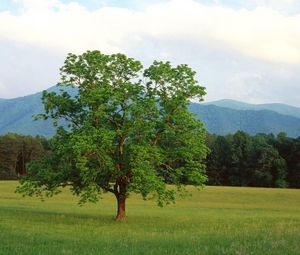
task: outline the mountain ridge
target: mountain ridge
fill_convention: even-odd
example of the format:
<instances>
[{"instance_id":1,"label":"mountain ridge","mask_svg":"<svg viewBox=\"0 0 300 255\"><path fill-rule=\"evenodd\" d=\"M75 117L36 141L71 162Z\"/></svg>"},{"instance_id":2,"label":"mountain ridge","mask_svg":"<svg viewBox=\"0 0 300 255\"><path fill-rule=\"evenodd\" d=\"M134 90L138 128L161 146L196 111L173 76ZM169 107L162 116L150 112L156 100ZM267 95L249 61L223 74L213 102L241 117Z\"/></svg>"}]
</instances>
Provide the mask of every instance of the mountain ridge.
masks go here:
<instances>
[{"instance_id":1,"label":"mountain ridge","mask_svg":"<svg viewBox=\"0 0 300 255\"><path fill-rule=\"evenodd\" d=\"M239 130L241 130L253 135L260 133L265 133L267 134L272 133L276 135L281 132L285 132L292 137L300 137L300 119L292 116L280 114L276 112L268 110L261 110L257 111L253 110L239 110L233 109L212 105L192 104L190 106L190 111L194 113L200 119L204 122L208 131L220 135L224 135L234 133Z\"/></svg>"},{"instance_id":2,"label":"mountain ridge","mask_svg":"<svg viewBox=\"0 0 300 255\"><path fill-rule=\"evenodd\" d=\"M252 135L259 133L274 133L275 135L281 132L286 132L289 136L296 137L300 136L300 118L286 114L282 114L275 111L265 109L261 110L254 109L236 109L215 105L211 102L205 103L191 103L189 106L190 111L194 113L196 117L202 120L205 124L208 132L223 135L236 132L238 130L242 130ZM33 121L32 116L44 111L41 99L42 91L34 94L16 98L0 100L0 134L4 134L8 132L14 132L29 135L42 135L50 138L56 132L50 120L44 121ZM251 107L251 104L237 101L243 107ZM59 91L59 87L53 86L46 91ZM76 93L72 90L70 87L70 93ZM232 104L233 100L229 100ZM228 104L228 100L225 100ZM220 102L221 100L215 102Z\"/></svg>"},{"instance_id":3,"label":"mountain ridge","mask_svg":"<svg viewBox=\"0 0 300 255\"><path fill-rule=\"evenodd\" d=\"M202 104L206 105L214 105L227 108L239 110L267 110L274 111L281 114L293 116L299 118L300 118L300 107L292 106L287 104L279 103L272 103L256 104L246 103L241 101L230 99L223 99L204 103Z\"/></svg>"}]
</instances>

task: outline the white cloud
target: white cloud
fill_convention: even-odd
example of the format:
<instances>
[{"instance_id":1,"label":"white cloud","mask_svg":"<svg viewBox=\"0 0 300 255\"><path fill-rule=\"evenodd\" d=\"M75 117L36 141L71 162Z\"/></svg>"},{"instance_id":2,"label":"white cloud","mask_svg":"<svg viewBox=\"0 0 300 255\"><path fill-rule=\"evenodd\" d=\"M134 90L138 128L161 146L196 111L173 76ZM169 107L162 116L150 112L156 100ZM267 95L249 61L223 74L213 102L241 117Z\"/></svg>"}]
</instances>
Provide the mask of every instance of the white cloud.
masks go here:
<instances>
[{"instance_id":1,"label":"white cloud","mask_svg":"<svg viewBox=\"0 0 300 255\"><path fill-rule=\"evenodd\" d=\"M299 0L255 0L256 4L257 5L261 5L270 7L275 8L276 8L283 5L290 5L295 3Z\"/></svg>"},{"instance_id":2,"label":"white cloud","mask_svg":"<svg viewBox=\"0 0 300 255\"><path fill-rule=\"evenodd\" d=\"M22 43L17 43L10 41L0 40L0 50L1 54L0 63L0 98L9 98L18 96L22 96L40 91L56 84L59 79L59 67L62 65L65 54L47 49Z\"/></svg>"},{"instance_id":3,"label":"white cloud","mask_svg":"<svg viewBox=\"0 0 300 255\"><path fill-rule=\"evenodd\" d=\"M91 10L75 2L66 4L59 0L14 0L22 6L19 14L4 12L0 13L0 74L2 85L0 89L0 97L13 97L31 93L53 85L58 80L58 70L67 52L81 53L86 50L98 49L106 53L123 52L148 63L155 59L167 59L174 63L188 63L197 71L200 82L207 87L208 94L207 99L211 100L229 97L253 102L276 101L299 105L300 99L300 28L300 14L290 15L274 10L275 1L266 1L252 9L233 9L220 4L210 5L202 4L195 0L176 0L148 5L144 9L135 10L113 7L107 7ZM293 3L286 3L291 7ZM16 60L11 59L12 54Z\"/></svg>"},{"instance_id":4,"label":"white cloud","mask_svg":"<svg viewBox=\"0 0 300 255\"><path fill-rule=\"evenodd\" d=\"M177 40L182 39L197 41L208 41L213 44L244 54L251 57L274 62L293 63L300 63L300 15L286 16L269 8L257 8L253 10L235 10L222 6L207 6L191 0L174 0L167 3L154 4L142 11L133 11L123 8L112 8L105 7L91 11L76 3L64 4L57 0L19 0L25 6L22 15L15 16L7 12L0 14L0 36L13 40L41 46L51 47L69 51L81 52L87 49L97 48L108 52L125 51L140 44L142 36L152 37L158 40L166 38Z\"/></svg>"},{"instance_id":5,"label":"white cloud","mask_svg":"<svg viewBox=\"0 0 300 255\"><path fill-rule=\"evenodd\" d=\"M0 91L3 91L3 96L6 92L6 90L5 92L6 88L2 81L0 79Z\"/></svg>"}]
</instances>

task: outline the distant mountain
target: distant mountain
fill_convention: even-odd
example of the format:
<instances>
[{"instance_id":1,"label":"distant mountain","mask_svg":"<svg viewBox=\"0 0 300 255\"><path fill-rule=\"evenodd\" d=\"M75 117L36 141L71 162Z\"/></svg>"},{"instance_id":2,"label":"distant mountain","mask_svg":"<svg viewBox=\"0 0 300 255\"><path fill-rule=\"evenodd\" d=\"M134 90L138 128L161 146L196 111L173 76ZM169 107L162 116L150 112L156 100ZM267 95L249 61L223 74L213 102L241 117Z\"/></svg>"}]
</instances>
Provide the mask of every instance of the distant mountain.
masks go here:
<instances>
[{"instance_id":1,"label":"distant mountain","mask_svg":"<svg viewBox=\"0 0 300 255\"><path fill-rule=\"evenodd\" d=\"M204 122L208 131L212 133L223 135L235 132L239 130L242 130L252 135L259 133L270 133L277 134L281 132L285 132L292 137L300 137L300 119L292 116L280 114L276 112L267 110L236 110L228 108L216 106L217 105L207 105L192 103L190 106L190 111L196 114L196 116Z\"/></svg>"},{"instance_id":2,"label":"distant mountain","mask_svg":"<svg viewBox=\"0 0 300 255\"><path fill-rule=\"evenodd\" d=\"M53 123L49 120L46 121L42 120L33 121L33 115L39 114L44 112L44 108L41 100L42 92L22 97L11 99L4 99L0 100L0 134L4 134L9 132L13 132L21 134L30 135L42 135L47 137L51 137L55 133L55 129L52 124ZM46 91L53 92L51 91L59 92L59 88L57 86L53 86Z\"/></svg>"},{"instance_id":3,"label":"distant mountain","mask_svg":"<svg viewBox=\"0 0 300 255\"><path fill-rule=\"evenodd\" d=\"M259 105L260 106L268 106L272 107L272 111L269 109L260 110L253 105L231 100L222 100L203 104L191 103L189 107L190 111L194 113L197 117L204 121L208 132L223 135L236 132L238 130L242 130L250 134L263 133L272 133L277 134L280 132L286 132L289 136L294 137L300 136L300 112L299 118L295 117L298 108L286 105L277 104ZM42 135L50 138L55 132L55 128L52 127L51 121L33 121L32 116L43 112L43 106L41 100L42 92L31 95L13 99L0 99L0 134L4 134L8 132L14 132L22 134L35 135ZM58 87L52 87L47 91L59 91ZM292 109L293 115L286 113ZM75 94L77 92L72 89L71 93ZM247 109L250 107L255 107L252 109Z\"/></svg>"},{"instance_id":4,"label":"distant mountain","mask_svg":"<svg viewBox=\"0 0 300 255\"><path fill-rule=\"evenodd\" d=\"M55 130L49 121L33 121L32 115L44 112L43 111L43 106L41 100L42 92L39 93L14 99L0 100L0 134L4 134L8 132L17 132L15 133L34 135L38 134L43 135L48 137L52 136Z\"/></svg>"},{"instance_id":5,"label":"distant mountain","mask_svg":"<svg viewBox=\"0 0 300 255\"><path fill-rule=\"evenodd\" d=\"M204 103L204 105L213 105L232 109L239 110L257 110L255 111L262 110L268 110L276 112L281 114L293 116L299 118L300 118L300 108L284 104L275 103L267 104L253 104L245 103L240 101L228 99L223 99L221 100L209 102Z\"/></svg>"}]
</instances>

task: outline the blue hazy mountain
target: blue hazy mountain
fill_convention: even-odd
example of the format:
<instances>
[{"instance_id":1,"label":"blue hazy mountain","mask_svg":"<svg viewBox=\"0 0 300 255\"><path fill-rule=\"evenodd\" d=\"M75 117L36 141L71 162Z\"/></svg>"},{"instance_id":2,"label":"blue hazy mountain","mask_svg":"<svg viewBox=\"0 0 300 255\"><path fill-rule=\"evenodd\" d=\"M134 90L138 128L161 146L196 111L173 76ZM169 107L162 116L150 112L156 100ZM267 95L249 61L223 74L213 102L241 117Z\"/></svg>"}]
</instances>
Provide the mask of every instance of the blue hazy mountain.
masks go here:
<instances>
[{"instance_id":1,"label":"blue hazy mountain","mask_svg":"<svg viewBox=\"0 0 300 255\"><path fill-rule=\"evenodd\" d=\"M281 132L285 132L292 137L300 137L300 118L281 114L274 111L266 110L238 110L212 105L207 105L192 103L190 106L190 111L194 113L200 119L205 123L208 132L223 135L236 132L236 131L241 130L253 135L260 133L272 133L276 135Z\"/></svg>"},{"instance_id":2,"label":"blue hazy mountain","mask_svg":"<svg viewBox=\"0 0 300 255\"><path fill-rule=\"evenodd\" d=\"M49 121L33 121L33 115L38 114L43 112L43 106L41 100L42 92L31 95L12 99L0 100L0 134L4 134L8 132L14 132L22 134L27 134L34 135L38 134L43 135L48 137L53 135L55 130Z\"/></svg>"},{"instance_id":3,"label":"blue hazy mountain","mask_svg":"<svg viewBox=\"0 0 300 255\"><path fill-rule=\"evenodd\" d=\"M296 137L300 136L300 117L296 117L298 108L286 105L276 104L268 104L263 106L272 108L262 109L256 108L257 105L253 105L241 102L230 100L222 100L214 102L197 104L192 102L189 107L190 111L192 112L205 123L207 130L211 133L223 135L236 132L238 130L242 130L250 134L263 133L272 133L277 134L280 132L286 132L289 136ZM42 91L35 94L12 99L0 99L0 134L4 134L8 132L15 132L20 134L39 135L50 137L54 134L55 130L52 126L51 121L44 121L42 120L34 121L32 116L43 112L43 105L41 101ZM52 87L47 91L59 91L58 87ZM74 90L69 93L76 93Z\"/></svg>"},{"instance_id":4,"label":"blue hazy mountain","mask_svg":"<svg viewBox=\"0 0 300 255\"><path fill-rule=\"evenodd\" d=\"M22 97L11 99L4 99L0 100L0 134L4 134L9 132L13 132L21 134L32 135L42 135L47 137L51 137L55 133L55 129L52 124L50 120L45 121L43 120L39 120L35 121L33 118L34 115L39 114L44 112L44 108L41 100L42 92ZM46 90L50 92L55 92L59 93L59 87L54 86Z\"/></svg>"},{"instance_id":5,"label":"blue hazy mountain","mask_svg":"<svg viewBox=\"0 0 300 255\"><path fill-rule=\"evenodd\" d=\"M225 99L221 100L204 103L204 105L213 105L232 109L239 110L257 110L255 111L264 110L268 110L276 112L281 114L293 116L299 118L300 118L300 108L284 104L277 103L263 104L251 104L235 100L228 99Z\"/></svg>"}]
</instances>

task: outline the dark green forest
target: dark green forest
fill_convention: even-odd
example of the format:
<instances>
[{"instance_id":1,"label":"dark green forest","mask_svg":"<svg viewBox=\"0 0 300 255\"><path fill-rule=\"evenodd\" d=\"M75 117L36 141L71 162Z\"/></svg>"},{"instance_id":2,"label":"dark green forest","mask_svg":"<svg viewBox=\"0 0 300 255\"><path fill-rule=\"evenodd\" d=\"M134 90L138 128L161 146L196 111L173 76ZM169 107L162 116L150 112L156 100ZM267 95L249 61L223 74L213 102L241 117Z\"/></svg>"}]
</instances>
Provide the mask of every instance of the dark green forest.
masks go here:
<instances>
[{"instance_id":1,"label":"dark green forest","mask_svg":"<svg viewBox=\"0 0 300 255\"><path fill-rule=\"evenodd\" d=\"M211 134L207 134L206 143L210 151L206 161L206 173L208 177L207 185L238 186L294 188L300 188L300 137L296 138L289 137L284 133L279 133L276 137L272 134L259 134L252 136L242 131L237 131L236 133L224 136ZM26 166L30 161L38 158L46 153L51 153L51 139L47 139L39 136L34 137L10 133L0 137L0 179L17 179L21 176L26 174ZM171 183L172 181L166 178L167 182ZM184 177L181 182L186 183Z\"/></svg>"},{"instance_id":2,"label":"dark green forest","mask_svg":"<svg viewBox=\"0 0 300 255\"><path fill-rule=\"evenodd\" d=\"M232 135L221 136L208 134L207 139L207 145L211 151L207 158L207 165L208 185L238 186L269 187L278 187L283 188L287 187L294 188L300 188L300 137L296 138L290 138L284 133L280 133L276 136L273 135L259 134L251 136L244 132L239 131Z\"/></svg>"},{"instance_id":3,"label":"dark green forest","mask_svg":"<svg viewBox=\"0 0 300 255\"><path fill-rule=\"evenodd\" d=\"M30 161L38 158L43 155L49 149L48 142L45 138L37 136L36 137L20 135L12 133L9 133L3 136L0 136L0 179L8 180L12 179L17 179L21 176L27 174L26 166Z\"/></svg>"}]
</instances>

